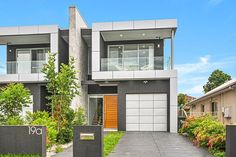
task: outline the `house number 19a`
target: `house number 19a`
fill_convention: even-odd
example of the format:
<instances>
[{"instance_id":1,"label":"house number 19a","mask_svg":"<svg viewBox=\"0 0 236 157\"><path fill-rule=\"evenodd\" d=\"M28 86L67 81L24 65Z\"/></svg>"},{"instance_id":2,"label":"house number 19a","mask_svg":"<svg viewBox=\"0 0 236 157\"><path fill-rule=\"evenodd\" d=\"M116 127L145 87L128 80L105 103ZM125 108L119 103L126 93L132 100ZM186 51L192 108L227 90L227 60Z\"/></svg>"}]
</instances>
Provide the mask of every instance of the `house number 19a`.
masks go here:
<instances>
[{"instance_id":1,"label":"house number 19a","mask_svg":"<svg viewBox=\"0 0 236 157\"><path fill-rule=\"evenodd\" d=\"M36 135L34 134L38 135L42 135L42 128L38 128L34 126L30 126L28 127L29 129L29 135Z\"/></svg>"}]
</instances>

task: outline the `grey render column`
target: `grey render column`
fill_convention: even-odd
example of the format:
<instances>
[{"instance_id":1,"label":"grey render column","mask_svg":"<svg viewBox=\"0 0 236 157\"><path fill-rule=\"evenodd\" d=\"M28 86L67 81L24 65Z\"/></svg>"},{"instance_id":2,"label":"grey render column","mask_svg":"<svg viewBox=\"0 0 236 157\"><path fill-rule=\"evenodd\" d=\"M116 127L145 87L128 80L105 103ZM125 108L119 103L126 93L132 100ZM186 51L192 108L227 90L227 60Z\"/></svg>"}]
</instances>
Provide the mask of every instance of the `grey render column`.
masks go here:
<instances>
[{"instance_id":1,"label":"grey render column","mask_svg":"<svg viewBox=\"0 0 236 157\"><path fill-rule=\"evenodd\" d=\"M74 5L69 8L69 56L76 58L75 63L75 67L78 72L76 76L78 80L79 83L86 80L88 73L88 50L85 42L82 38L81 33L81 29L88 28L88 27L86 23L81 15ZM87 105L87 86L81 85L80 90L79 88L80 95L74 98L71 105L74 108L78 107L78 105L82 105L83 106Z\"/></svg>"},{"instance_id":2,"label":"grey render column","mask_svg":"<svg viewBox=\"0 0 236 157\"><path fill-rule=\"evenodd\" d=\"M236 125L227 125L226 128L226 157L236 157Z\"/></svg>"}]
</instances>

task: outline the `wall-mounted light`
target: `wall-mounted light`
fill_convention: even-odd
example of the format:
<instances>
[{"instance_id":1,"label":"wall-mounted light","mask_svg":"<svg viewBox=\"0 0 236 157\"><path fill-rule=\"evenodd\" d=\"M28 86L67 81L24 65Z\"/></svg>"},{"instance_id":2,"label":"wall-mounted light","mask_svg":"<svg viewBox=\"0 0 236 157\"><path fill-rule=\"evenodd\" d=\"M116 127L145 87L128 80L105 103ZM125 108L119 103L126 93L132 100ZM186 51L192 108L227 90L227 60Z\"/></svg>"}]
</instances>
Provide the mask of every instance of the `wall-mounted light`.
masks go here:
<instances>
[{"instance_id":1,"label":"wall-mounted light","mask_svg":"<svg viewBox=\"0 0 236 157\"><path fill-rule=\"evenodd\" d=\"M142 82L145 84L147 84L149 82L146 80Z\"/></svg>"},{"instance_id":2,"label":"wall-mounted light","mask_svg":"<svg viewBox=\"0 0 236 157\"><path fill-rule=\"evenodd\" d=\"M123 37L123 34L120 34L120 37Z\"/></svg>"},{"instance_id":3,"label":"wall-mounted light","mask_svg":"<svg viewBox=\"0 0 236 157\"><path fill-rule=\"evenodd\" d=\"M145 36L147 34L143 33L142 32L142 36Z\"/></svg>"},{"instance_id":4,"label":"wall-mounted light","mask_svg":"<svg viewBox=\"0 0 236 157\"><path fill-rule=\"evenodd\" d=\"M13 50L9 49L9 53L13 52L11 51Z\"/></svg>"},{"instance_id":5,"label":"wall-mounted light","mask_svg":"<svg viewBox=\"0 0 236 157\"><path fill-rule=\"evenodd\" d=\"M160 48L160 44L157 44L157 47Z\"/></svg>"}]
</instances>

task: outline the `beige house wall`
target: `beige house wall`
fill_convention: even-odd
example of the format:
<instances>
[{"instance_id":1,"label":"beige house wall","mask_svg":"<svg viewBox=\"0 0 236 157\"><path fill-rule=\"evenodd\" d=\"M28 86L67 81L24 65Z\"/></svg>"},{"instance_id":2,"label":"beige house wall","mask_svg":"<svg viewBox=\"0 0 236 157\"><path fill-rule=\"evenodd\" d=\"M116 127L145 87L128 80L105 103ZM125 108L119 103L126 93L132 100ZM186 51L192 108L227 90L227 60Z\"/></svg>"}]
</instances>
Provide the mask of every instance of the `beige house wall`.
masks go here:
<instances>
[{"instance_id":1,"label":"beige house wall","mask_svg":"<svg viewBox=\"0 0 236 157\"><path fill-rule=\"evenodd\" d=\"M218 111L216 115L217 119L225 124L236 124L236 89L233 89L214 96L208 98L203 100L198 101L192 104L191 105L190 114L192 115L196 115L211 114L212 112L212 102L216 102L217 104ZM231 109L231 118L225 118L222 109L224 107L230 107ZM204 105L204 113L202 113L202 105Z\"/></svg>"}]
</instances>

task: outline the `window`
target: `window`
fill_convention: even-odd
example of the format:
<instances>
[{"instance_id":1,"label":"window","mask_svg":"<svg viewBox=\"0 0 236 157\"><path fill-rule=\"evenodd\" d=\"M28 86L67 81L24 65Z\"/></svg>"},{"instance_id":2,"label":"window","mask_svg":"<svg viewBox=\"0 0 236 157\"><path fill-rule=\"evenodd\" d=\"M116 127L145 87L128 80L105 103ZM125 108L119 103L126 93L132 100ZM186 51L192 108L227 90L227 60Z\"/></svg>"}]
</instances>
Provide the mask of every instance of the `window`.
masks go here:
<instances>
[{"instance_id":1,"label":"window","mask_svg":"<svg viewBox=\"0 0 236 157\"><path fill-rule=\"evenodd\" d=\"M205 106L203 105L201 105L201 112L205 112Z\"/></svg>"},{"instance_id":2,"label":"window","mask_svg":"<svg viewBox=\"0 0 236 157\"><path fill-rule=\"evenodd\" d=\"M217 106L217 102L212 102L211 106L212 108L212 115L215 116L217 115L218 110Z\"/></svg>"},{"instance_id":3,"label":"window","mask_svg":"<svg viewBox=\"0 0 236 157\"><path fill-rule=\"evenodd\" d=\"M44 63L45 65L47 58L47 53L49 50L49 48L27 48L23 49L17 49L17 60L16 64L17 68L17 73L40 73L43 66Z\"/></svg>"},{"instance_id":4,"label":"window","mask_svg":"<svg viewBox=\"0 0 236 157\"><path fill-rule=\"evenodd\" d=\"M109 71L118 70L153 70L154 68L154 44L127 44L123 45L108 45L108 57L107 61L108 69Z\"/></svg>"}]
</instances>

